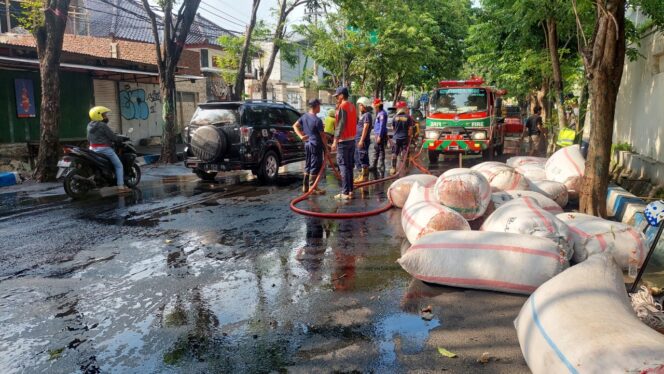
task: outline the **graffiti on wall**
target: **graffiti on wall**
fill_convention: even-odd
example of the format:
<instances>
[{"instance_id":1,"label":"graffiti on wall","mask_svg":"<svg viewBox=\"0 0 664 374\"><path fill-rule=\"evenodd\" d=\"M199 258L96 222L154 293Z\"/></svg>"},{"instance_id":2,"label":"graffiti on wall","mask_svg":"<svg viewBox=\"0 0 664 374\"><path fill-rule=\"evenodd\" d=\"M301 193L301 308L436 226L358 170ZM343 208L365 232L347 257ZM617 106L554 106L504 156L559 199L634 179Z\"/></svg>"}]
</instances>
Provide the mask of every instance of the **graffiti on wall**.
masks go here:
<instances>
[{"instance_id":1,"label":"graffiti on wall","mask_svg":"<svg viewBox=\"0 0 664 374\"><path fill-rule=\"evenodd\" d=\"M163 120L162 117L162 107L160 90L158 85L149 83L123 82L119 82L118 100L123 129L133 128L131 135L132 141L136 141L157 136L161 136Z\"/></svg>"},{"instance_id":2,"label":"graffiti on wall","mask_svg":"<svg viewBox=\"0 0 664 374\"><path fill-rule=\"evenodd\" d=\"M150 114L156 113L158 104L162 103L160 93L157 89L154 89L146 95L144 88L137 88L133 89L127 83L119 93L120 111L123 118L127 120L147 120Z\"/></svg>"},{"instance_id":3,"label":"graffiti on wall","mask_svg":"<svg viewBox=\"0 0 664 374\"><path fill-rule=\"evenodd\" d=\"M296 108L300 109L303 107L302 104L302 97L300 93L296 92L288 92L286 96L286 101L291 105Z\"/></svg>"}]
</instances>

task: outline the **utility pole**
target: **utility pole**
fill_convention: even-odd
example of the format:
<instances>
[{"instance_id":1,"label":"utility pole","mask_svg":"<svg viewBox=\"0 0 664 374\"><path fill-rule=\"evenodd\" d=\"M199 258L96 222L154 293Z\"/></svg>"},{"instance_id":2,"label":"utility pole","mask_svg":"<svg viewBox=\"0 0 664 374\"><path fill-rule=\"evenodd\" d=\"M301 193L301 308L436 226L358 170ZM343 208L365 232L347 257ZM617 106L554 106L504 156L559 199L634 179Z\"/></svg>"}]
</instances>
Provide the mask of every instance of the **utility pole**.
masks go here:
<instances>
[{"instance_id":1,"label":"utility pole","mask_svg":"<svg viewBox=\"0 0 664 374\"><path fill-rule=\"evenodd\" d=\"M10 4L10 0L5 0L5 8L6 20L7 28L5 31L5 32L9 32L11 29L11 23Z\"/></svg>"},{"instance_id":2,"label":"utility pole","mask_svg":"<svg viewBox=\"0 0 664 374\"><path fill-rule=\"evenodd\" d=\"M318 17L321 13L324 6L325 5L315 0L309 2L305 8L305 15L308 19L310 23L313 23L317 28L318 24ZM316 61L317 60L313 60L314 80L318 84L318 65Z\"/></svg>"}]
</instances>

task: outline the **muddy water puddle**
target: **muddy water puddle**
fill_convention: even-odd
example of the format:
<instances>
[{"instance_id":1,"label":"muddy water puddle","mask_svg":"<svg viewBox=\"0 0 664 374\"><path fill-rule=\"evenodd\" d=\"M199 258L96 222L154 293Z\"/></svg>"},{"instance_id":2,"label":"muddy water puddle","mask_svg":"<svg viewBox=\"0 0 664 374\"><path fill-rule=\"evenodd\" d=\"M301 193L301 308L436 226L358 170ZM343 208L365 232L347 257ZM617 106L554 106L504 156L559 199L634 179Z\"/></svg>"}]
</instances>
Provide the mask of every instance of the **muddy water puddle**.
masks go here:
<instances>
[{"instance_id":1,"label":"muddy water puddle","mask_svg":"<svg viewBox=\"0 0 664 374\"><path fill-rule=\"evenodd\" d=\"M48 272L0 280L0 348L6 353L0 360L0 372L268 372L274 370L310 371L322 367L343 371L363 371L399 367L402 355L414 355L427 349L430 332L444 327L438 318L426 322L419 317L422 300L438 290L423 291L396 263L403 240L398 210L367 219L338 221L313 219L292 214L286 203L297 194L298 182L285 178L288 188L244 182L234 185L174 181L168 185L144 188L140 195L106 198L101 206L88 206L81 202L74 219L98 226L100 238L61 262L50 264ZM370 209L384 203L384 187L367 189L365 198L338 207L346 211ZM327 210L338 205L329 195L310 200L302 205ZM127 230L123 236L103 237L106 227L142 225L140 230Z\"/></svg>"}]
</instances>

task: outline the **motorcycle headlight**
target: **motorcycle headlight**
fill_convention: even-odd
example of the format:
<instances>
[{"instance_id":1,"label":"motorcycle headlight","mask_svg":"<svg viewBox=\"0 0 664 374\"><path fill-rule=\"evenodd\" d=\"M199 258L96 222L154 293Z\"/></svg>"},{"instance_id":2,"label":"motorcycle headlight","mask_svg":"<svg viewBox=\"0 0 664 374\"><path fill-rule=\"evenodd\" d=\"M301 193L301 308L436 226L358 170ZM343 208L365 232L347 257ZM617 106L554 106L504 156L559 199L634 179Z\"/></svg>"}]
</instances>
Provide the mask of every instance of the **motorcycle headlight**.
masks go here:
<instances>
[{"instance_id":1,"label":"motorcycle headlight","mask_svg":"<svg viewBox=\"0 0 664 374\"><path fill-rule=\"evenodd\" d=\"M487 135L486 132L480 131L478 132L474 132L472 135L472 139L475 140L485 140L487 139Z\"/></svg>"},{"instance_id":2,"label":"motorcycle headlight","mask_svg":"<svg viewBox=\"0 0 664 374\"><path fill-rule=\"evenodd\" d=\"M439 138L439 132L435 131L426 131L425 134L427 139L433 139L435 140Z\"/></svg>"}]
</instances>

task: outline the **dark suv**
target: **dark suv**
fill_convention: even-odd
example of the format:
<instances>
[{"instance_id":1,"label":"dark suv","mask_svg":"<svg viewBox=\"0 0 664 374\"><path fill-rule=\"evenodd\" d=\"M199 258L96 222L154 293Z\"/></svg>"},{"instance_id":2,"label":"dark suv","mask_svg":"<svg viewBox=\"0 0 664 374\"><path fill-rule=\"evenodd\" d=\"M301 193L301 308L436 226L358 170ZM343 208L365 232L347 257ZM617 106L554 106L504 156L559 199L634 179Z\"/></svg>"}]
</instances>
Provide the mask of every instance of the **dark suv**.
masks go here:
<instances>
[{"instance_id":1,"label":"dark suv","mask_svg":"<svg viewBox=\"0 0 664 374\"><path fill-rule=\"evenodd\" d=\"M263 182L270 183L276 181L279 167L286 164L304 160L304 148L303 143L294 132L292 126L299 118L300 114L288 104L279 102L251 100L243 102L209 102L199 105L190 123L185 129L185 166L192 169L197 176L204 180L213 181L218 171L241 170L250 170Z\"/></svg>"}]
</instances>

